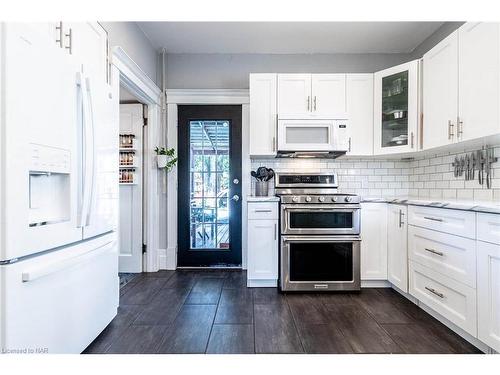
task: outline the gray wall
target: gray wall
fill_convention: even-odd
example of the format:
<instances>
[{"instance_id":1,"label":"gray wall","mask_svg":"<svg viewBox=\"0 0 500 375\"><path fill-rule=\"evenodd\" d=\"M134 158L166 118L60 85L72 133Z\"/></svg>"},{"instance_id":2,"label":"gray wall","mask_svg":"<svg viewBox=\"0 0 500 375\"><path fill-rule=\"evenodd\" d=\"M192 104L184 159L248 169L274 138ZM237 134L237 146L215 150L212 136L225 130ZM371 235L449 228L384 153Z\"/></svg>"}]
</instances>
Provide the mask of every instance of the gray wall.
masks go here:
<instances>
[{"instance_id":1,"label":"gray wall","mask_svg":"<svg viewBox=\"0 0 500 375\"><path fill-rule=\"evenodd\" d=\"M124 50L141 68L154 82L157 82L157 52L149 40L138 26L133 22L100 22L107 31L111 47L118 46L122 47Z\"/></svg>"},{"instance_id":2,"label":"gray wall","mask_svg":"<svg viewBox=\"0 0 500 375\"><path fill-rule=\"evenodd\" d=\"M167 89L209 89L218 88L241 89L248 88L248 73L270 72L291 73L342 73L346 72L359 73L373 72L411 60L410 54L270 54L167 54Z\"/></svg>"}]
</instances>

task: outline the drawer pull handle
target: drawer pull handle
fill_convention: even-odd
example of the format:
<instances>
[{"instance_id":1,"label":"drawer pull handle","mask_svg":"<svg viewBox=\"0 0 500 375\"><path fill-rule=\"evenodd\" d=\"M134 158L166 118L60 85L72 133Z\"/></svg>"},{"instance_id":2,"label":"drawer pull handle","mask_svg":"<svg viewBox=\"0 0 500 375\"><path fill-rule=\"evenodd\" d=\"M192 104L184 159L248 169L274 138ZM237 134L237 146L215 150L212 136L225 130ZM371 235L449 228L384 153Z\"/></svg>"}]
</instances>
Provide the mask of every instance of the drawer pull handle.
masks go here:
<instances>
[{"instance_id":1,"label":"drawer pull handle","mask_svg":"<svg viewBox=\"0 0 500 375\"><path fill-rule=\"evenodd\" d=\"M433 249L425 248L425 250L436 255L440 256L444 256L444 253L437 251Z\"/></svg>"},{"instance_id":2,"label":"drawer pull handle","mask_svg":"<svg viewBox=\"0 0 500 375\"><path fill-rule=\"evenodd\" d=\"M426 217L423 218L425 219L438 222L443 222L444 220L440 218Z\"/></svg>"},{"instance_id":3,"label":"drawer pull handle","mask_svg":"<svg viewBox=\"0 0 500 375\"><path fill-rule=\"evenodd\" d=\"M265 213L272 212L272 210L270 209L258 209L254 210L254 212L259 213Z\"/></svg>"},{"instance_id":4,"label":"drawer pull handle","mask_svg":"<svg viewBox=\"0 0 500 375\"><path fill-rule=\"evenodd\" d=\"M425 287L425 289L442 299L444 298L444 294L438 292L434 289L433 288Z\"/></svg>"}]
</instances>

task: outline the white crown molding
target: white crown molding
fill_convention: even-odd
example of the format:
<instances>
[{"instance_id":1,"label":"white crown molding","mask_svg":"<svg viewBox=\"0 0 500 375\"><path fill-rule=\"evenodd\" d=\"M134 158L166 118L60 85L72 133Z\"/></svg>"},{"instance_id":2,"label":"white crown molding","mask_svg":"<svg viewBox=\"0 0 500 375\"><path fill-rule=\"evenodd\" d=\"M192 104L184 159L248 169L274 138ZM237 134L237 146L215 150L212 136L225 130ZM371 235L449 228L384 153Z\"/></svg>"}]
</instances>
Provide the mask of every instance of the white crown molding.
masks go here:
<instances>
[{"instance_id":1,"label":"white crown molding","mask_svg":"<svg viewBox=\"0 0 500 375\"><path fill-rule=\"evenodd\" d=\"M167 104L249 104L249 89L166 89L167 100Z\"/></svg>"},{"instance_id":2,"label":"white crown molding","mask_svg":"<svg viewBox=\"0 0 500 375\"><path fill-rule=\"evenodd\" d=\"M120 83L128 89L132 89L132 91L136 92L138 88L145 93L146 98L139 98L149 101L154 98L155 104L160 104L161 90L147 75L130 57L121 47L117 46L113 48L113 55L112 62L120 71Z\"/></svg>"}]
</instances>

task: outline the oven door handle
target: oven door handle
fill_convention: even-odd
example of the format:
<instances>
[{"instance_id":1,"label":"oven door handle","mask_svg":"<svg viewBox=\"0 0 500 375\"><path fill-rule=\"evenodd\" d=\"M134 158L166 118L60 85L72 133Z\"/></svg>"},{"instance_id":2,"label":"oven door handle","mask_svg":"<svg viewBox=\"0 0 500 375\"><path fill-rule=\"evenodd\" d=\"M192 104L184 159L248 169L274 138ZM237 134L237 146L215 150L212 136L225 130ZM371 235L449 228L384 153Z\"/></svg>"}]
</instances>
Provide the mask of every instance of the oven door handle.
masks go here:
<instances>
[{"instance_id":1,"label":"oven door handle","mask_svg":"<svg viewBox=\"0 0 500 375\"><path fill-rule=\"evenodd\" d=\"M326 236L320 236L316 235L312 236L308 235L303 235L299 236L282 236L282 243L297 242L348 242L361 241L361 237L357 235L353 236L344 235Z\"/></svg>"}]
</instances>

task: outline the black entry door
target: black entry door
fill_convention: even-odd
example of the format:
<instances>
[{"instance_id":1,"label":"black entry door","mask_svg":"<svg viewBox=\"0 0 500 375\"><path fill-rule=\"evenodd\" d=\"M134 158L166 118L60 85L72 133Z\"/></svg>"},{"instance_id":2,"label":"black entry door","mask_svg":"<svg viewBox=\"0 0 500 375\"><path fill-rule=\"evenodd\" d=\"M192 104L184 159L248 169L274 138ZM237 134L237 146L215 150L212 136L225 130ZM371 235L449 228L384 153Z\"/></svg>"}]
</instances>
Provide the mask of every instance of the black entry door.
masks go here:
<instances>
[{"instance_id":1,"label":"black entry door","mask_svg":"<svg viewBox=\"0 0 500 375\"><path fill-rule=\"evenodd\" d=\"M241 242L241 106L233 105L188 105L178 106L178 267L241 266L242 257Z\"/></svg>"}]
</instances>

